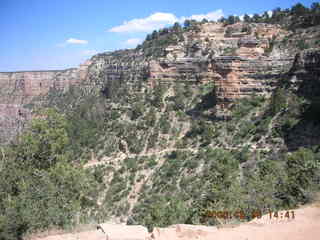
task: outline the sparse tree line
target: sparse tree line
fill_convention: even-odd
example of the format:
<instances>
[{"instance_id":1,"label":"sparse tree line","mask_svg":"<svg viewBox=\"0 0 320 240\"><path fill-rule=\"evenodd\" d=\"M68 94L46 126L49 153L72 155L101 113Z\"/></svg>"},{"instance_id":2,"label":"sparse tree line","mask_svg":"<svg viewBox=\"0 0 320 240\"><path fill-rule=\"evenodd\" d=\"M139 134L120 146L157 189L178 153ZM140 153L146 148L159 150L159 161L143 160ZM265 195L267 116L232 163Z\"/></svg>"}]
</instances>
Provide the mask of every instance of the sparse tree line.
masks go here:
<instances>
[{"instance_id":1,"label":"sparse tree line","mask_svg":"<svg viewBox=\"0 0 320 240\"><path fill-rule=\"evenodd\" d=\"M306 27L315 26L320 24L320 4L317 2L313 2L309 8L300 3L296 4L290 8L283 9L279 8L274 9L270 13L266 11L262 14L255 14L251 15L245 14L242 20L239 16L231 15L227 17L221 17L217 22L223 23L226 25L230 25L242 21L246 23L260 23L281 24L292 30L301 27ZM192 19L186 19L182 25L180 23L176 22L173 26L154 31L146 36L145 42L138 46L137 49L143 49L148 56L155 55L149 51L150 48L161 56L161 50L170 44L175 44L179 41L183 41L183 32L188 31L200 31L199 25L210 22L206 19L204 19L200 22Z\"/></svg>"}]
</instances>

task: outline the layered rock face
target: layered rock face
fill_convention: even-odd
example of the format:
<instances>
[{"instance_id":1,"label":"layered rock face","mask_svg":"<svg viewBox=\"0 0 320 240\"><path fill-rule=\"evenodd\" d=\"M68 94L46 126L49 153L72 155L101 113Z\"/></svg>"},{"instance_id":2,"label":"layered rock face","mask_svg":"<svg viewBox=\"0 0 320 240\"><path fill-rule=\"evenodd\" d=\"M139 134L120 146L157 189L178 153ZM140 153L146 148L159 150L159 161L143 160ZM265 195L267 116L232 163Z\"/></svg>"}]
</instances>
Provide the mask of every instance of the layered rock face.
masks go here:
<instances>
[{"instance_id":1,"label":"layered rock face","mask_svg":"<svg viewBox=\"0 0 320 240\"><path fill-rule=\"evenodd\" d=\"M133 50L121 50L116 52L99 54L95 56L91 59L92 63L89 68L88 71L87 81L84 83L91 87L97 86L101 88L106 88L111 85L119 85L126 84L127 86L131 86L133 90L138 85L137 83L141 81L146 81L148 76L149 69L148 67L149 65L147 60L141 52L137 52Z\"/></svg>"},{"instance_id":2,"label":"layered rock face","mask_svg":"<svg viewBox=\"0 0 320 240\"><path fill-rule=\"evenodd\" d=\"M216 114L223 115L231 103L242 97L246 97L254 93L258 94L269 95L274 88L277 81L281 75L290 69L293 59L289 57L270 57L268 52L272 52L272 41L279 40L286 36L287 32L282 30L277 26L262 24L248 24L240 23L225 27L221 24L217 23L202 24L200 32L189 32L184 35L185 41L176 46L170 46L166 49L168 54L165 58L150 62L150 82L165 81L214 82L217 99Z\"/></svg>"},{"instance_id":3,"label":"layered rock face","mask_svg":"<svg viewBox=\"0 0 320 240\"><path fill-rule=\"evenodd\" d=\"M0 73L0 81L1 95L0 97L1 103L5 103L24 104L28 103L33 97L37 96L46 95L49 91L50 88L61 89L67 90L70 86L74 84L78 84L86 79L88 71L88 66L92 62L88 61L84 64L80 65L80 68L75 68L59 71L38 71L16 72Z\"/></svg>"},{"instance_id":4,"label":"layered rock face","mask_svg":"<svg viewBox=\"0 0 320 240\"><path fill-rule=\"evenodd\" d=\"M273 41L279 41L289 33L275 25L238 23L227 27L220 23L207 23L200 25L199 31L188 31L183 33L184 40L175 45L170 45L165 49L166 53L165 57L159 58L146 57L142 50L125 50L108 53L98 54L77 69L69 69L62 71L43 71L7 73L0 73L0 104L5 104L0 109L2 119L0 128L15 125L17 119L21 119L21 112L25 111L22 106L29 103L35 96L42 96L47 94L50 88L67 90L72 84L80 84L89 88L101 88L106 95L114 93L113 89L125 84L131 92L140 88L144 81L151 87L160 82L180 81L195 84L207 82L214 82L216 99L212 100L218 103L215 108L217 117L227 114L229 106L238 99L253 94L269 95L279 77L290 68L293 59L286 57L282 54L278 54L277 49L272 49Z\"/></svg>"},{"instance_id":5,"label":"layered rock face","mask_svg":"<svg viewBox=\"0 0 320 240\"><path fill-rule=\"evenodd\" d=\"M0 73L0 142L5 142L21 130L25 121L31 118L31 111L23 106L30 103L33 98L39 96L43 96L47 94L51 88L62 90L67 90L70 86L84 81L87 77L88 71L88 67L91 63L89 60L78 68L69 69L60 71L40 71L18 72L6 72Z\"/></svg>"}]
</instances>

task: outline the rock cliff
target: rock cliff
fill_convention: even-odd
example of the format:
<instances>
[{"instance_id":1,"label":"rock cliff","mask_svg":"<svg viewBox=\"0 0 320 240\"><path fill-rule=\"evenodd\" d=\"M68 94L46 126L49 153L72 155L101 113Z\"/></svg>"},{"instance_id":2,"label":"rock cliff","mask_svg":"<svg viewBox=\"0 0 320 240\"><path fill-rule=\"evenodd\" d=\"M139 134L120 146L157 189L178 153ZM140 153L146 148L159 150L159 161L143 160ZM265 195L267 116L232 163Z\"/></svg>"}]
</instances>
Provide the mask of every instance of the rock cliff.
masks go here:
<instances>
[{"instance_id":1,"label":"rock cliff","mask_svg":"<svg viewBox=\"0 0 320 240\"><path fill-rule=\"evenodd\" d=\"M87 61L78 68L69 69L58 71L37 71L15 72L4 72L0 73L0 142L10 140L11 136L13 136L21 130L25 121L31 118L31 110L25 107L28 104L36 97L40 96L44 96L48 93L50 89L68 90L71 85L78 84L86 79L88 72L88 67L91 62Z\"/></svg>"},{"instance_id":2,"label":"rock cliff","mask_svg":"<svg viewBox=\"0 0 320 240\"><path fill-rule=\"evenodd\" d=\"M279 77L290 68L293 58L287 55L278 53L279 49L273 48L275 42L279 41L289 33L276 25L237 23L226 27L221 23L206 23L200 25L198 30L184 31L182 40L175 44L169 45L164 49L165 55L161 57L149 57L140 49L119 51L108 53L98 54L77 69L69 69L62 71L44 71L5 73L0 73L1 96L0 97L1 129L8 129L17 124L29 112L22 107L29 103L36 96L43 96L47 94L50 88L66 90L73 84L102 88L105 94L112 94L111 86L116 87L122 84L128 85L132 91L140 87L144 81L151 87L160 82L182 81L192 84L200 84L206 82L213 82L215 86L215 95L217 104L215 108L216 116L223 116L227 114L230 104L240 98L255 94L270 95Z\"/></svg>"},{"instance_id":3,"label":"rock cliff","mask_svg":"<svg viewBox=\"0 0 320 240\"><path fill-rule=\"evenodd\" d=\"M141 79L145 80L152 86L159 82L165 82L180 81L192 84L198 84L206 82L214 82L218 105L216 107L216 111L227 109L228 105L237 99L254 93L259 94L269 95L281 75L289 70L293 61L292 57L279 54L267 54L272 51L271 41L281 40L287 33L278 26L265 24L249 24L239 23L226 27L218 23L207 23L202 25L198 32L190 31L184 33L184 40L175 45L170 45L165 48L165 56L158 58L147 58L141 50L120 51L115 54L101 54L93 57L89 72L91 80L105 83L116 80L127 82L133 82Z\"/></svg>"}]
</instances>

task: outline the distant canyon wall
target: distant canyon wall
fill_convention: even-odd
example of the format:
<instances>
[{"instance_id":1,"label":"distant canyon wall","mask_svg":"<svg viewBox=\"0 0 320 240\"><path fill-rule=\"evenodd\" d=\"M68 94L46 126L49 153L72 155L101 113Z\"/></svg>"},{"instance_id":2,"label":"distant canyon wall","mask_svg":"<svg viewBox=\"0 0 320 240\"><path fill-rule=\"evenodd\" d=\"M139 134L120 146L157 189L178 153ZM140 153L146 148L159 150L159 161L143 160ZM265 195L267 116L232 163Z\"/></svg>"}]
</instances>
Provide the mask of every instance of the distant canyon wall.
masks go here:
<instances>
[{"instance_id":1,"label":"distant canyon wall","mask_svg":"<svg viewBox=\"0 0 320 240\"><path fill-rule=\"evenodd\" d=\"M51 88L63 90L67 90L72 85L81 83L87 78L88 70L88 66L92 63L88 60L78 68L54 71L36 71L14 72L1 72L0 75L0 143L8 141L22 129L25 122L31 118L32 114L30 110L25 108L24 105L30 103L33 98L39 96L43 96L47 94Z\"/></svg>"}]
</instances>

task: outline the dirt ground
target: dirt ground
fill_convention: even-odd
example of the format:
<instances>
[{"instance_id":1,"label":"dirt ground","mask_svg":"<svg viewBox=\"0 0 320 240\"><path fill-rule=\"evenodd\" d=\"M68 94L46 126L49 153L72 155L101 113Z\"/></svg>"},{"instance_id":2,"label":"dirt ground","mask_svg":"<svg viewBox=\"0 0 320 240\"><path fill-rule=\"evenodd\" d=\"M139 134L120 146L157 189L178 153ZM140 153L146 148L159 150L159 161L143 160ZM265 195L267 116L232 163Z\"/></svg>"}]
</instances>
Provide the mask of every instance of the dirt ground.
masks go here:
<instances>
[{"instance_id":1,"label":"dirt ground","mask_svg":"<svg viewBox=\"0 0 320 240\"><path fill-rule=\"evenodd\" d=\"M142 226L131 226L111 224L101 224L101 227L104 229L105 233L100 230L93 230L74 233L55 235L39 238L32 238L32 240L192 240L196 239L201 240L273 240L320 240L320 204L315 204L311 206L308 206L293 210L296 218L293 219L291 214L289 219L283 216L287 211L279 212L279 217L270 219L270 215L268 214L259 219L255 219L250 222L234 227L216 227L187 225L181 224L171 226L167 228L155 228L151 234L147 232L146 228ZM281 219L281 213L283 213L282 217Z\"/></svg>"}]
</instances>

